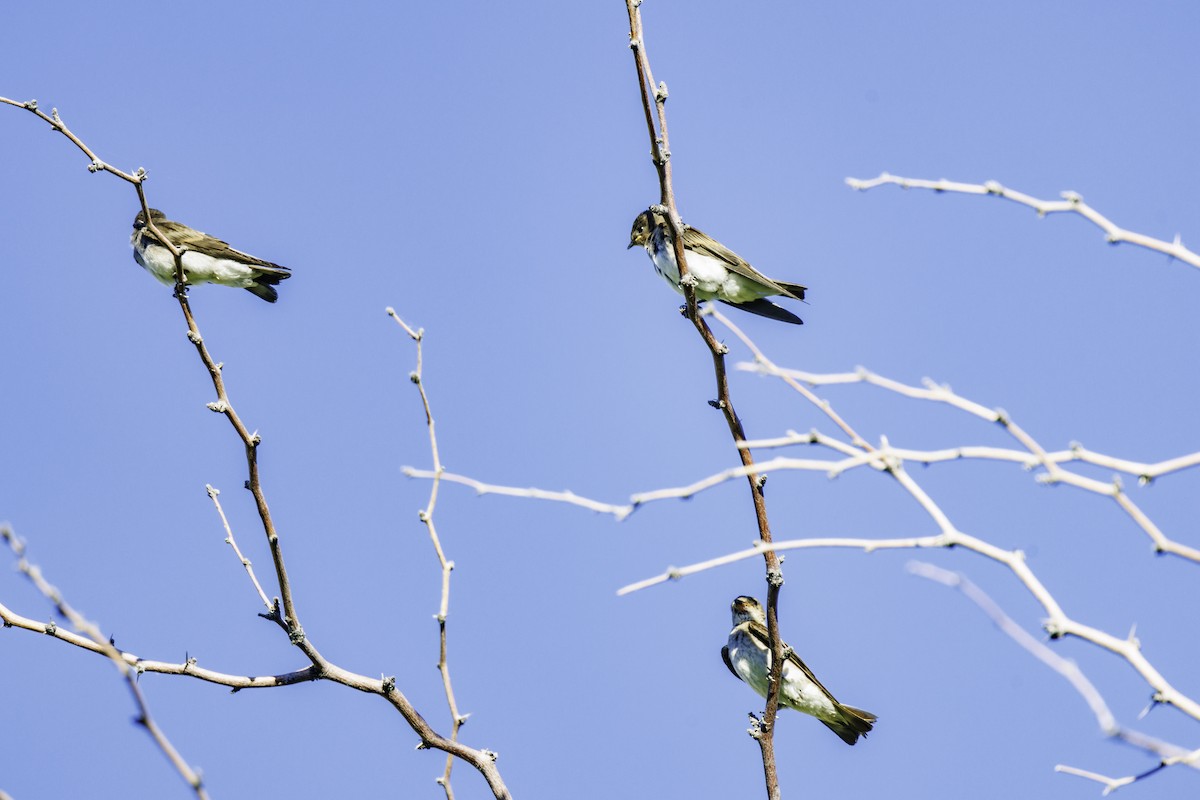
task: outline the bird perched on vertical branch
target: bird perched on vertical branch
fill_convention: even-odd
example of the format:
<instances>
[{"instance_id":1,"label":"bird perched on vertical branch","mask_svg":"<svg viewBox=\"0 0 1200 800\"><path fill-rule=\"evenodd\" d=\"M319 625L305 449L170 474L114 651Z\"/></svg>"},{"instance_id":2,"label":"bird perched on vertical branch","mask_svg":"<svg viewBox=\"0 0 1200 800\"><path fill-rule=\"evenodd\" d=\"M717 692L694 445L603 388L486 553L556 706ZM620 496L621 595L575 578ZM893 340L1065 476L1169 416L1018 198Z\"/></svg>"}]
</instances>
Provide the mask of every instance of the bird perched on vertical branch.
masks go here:
<instances>
[{"instance_id":1,"label":"bird perched on vertical branch","mask_svg":"<svg viewBox=\"0 0 1200 800\"><path fill-rule=\"evenodd\" d=\"M273 303L279 298L275 286L292 275L288 268L263 260L230 247L226 242L169 219L158 209L149 209L151 222L179 249L184 250L182 260L187 284L212 283L246 289L266 301ZM173 287L176 281L175 260L169 249L160 242L149 229L144 212L139 212L134 221L131 239L135 261L162 283Z\"/></svg>"},{"instance_id":2,"label":"bird perched on vertical branch","mask_svg":"<svg viewBox=\"0 0 1200 800\"><path fill-rule=\"evenodd\" d=\"M764 276L734 252L696 228L684 227L682 235L689 275L696 279L695 293L698 300L716 300L758 315L793 324L803 324L802 320L792 312L765 299L769 296L780 296L803 301L807 287L798 284L776 281ZM635 218L628 247L641 246L645 248L657 272L678 292L683 293L670 225L665 215L652 209L641 213Z\"/></svg>"},{"instance_id":3,"label":"bird perched on vertical branch","mask_svg":"<svg viewBox=\"0 0 1200 800\"><path fill-rule=\"evenodd\" d=\"M874 714L839 703L793 651L785 657L779 699L780 706L794 709L815 717L836 733L847 744L854 745L860 737L871 731L877 718ZM761 696L766 698L771 659L765 613L758 600L747 596L739 596L731 604L733 628L730 632L727 645L721 651L724 662L734 675L751 686ZM791 651L785 643L783 652Z\"/></svg>"}]
</instances>

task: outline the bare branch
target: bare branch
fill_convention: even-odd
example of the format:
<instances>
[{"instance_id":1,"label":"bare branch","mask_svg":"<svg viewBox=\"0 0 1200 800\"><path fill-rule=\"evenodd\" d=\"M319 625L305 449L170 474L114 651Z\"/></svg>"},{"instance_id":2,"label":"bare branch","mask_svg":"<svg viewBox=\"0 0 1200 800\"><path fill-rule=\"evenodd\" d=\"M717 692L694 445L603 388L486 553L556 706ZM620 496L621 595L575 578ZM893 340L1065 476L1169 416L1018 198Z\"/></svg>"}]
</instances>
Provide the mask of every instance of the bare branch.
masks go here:
<instances>
[{"instance_id":1,"label":"bare branch","mask_svg":"<svg viewBox=\"0 0 1200 800\"><path fill-rule=\"evenodd\" d=\"M443 473L443 467L440 458L434 420L425 387L423 373L423 329L414 330L400 318L392 307L385 310L406 332L416 345L416 367L409 377L418 389L425 415L429 435L431 455L434 469L431 489L428 503L418 516L427 528L441 571L441 594L438 613L435 617L439 627L439 650L438 669L442 679L452 724L451 740L457 742L460 728L469 716L459 712L451 680L447 656L447 635L446 624L449 611L450 579L455 563L446 557L434 523L434 514ZM451 776L454 759L453 755L447 755L443 775L436 780L442 787L448 800L454 800Z\"/></svg>"},{"instance_id":2,"label":"bare branch","mask_svg":"<svg viewBox=\"0 0 1200 800\"><path fill-rule=\"evenodd\" d=\"M999 197L1034 209L1040 217L1058 213L1076 213L1104 231L1106 240L1110 245L1125 242L1162 253L1200 269L1200 256L1183 245L1179 234L1170 242L1121 228L1084 202L1082 196L1072 191L1061 192L1062 201L1041 200L991 181L981 184L898 177L885 172L873 179L866 180L847 178L846 183L853 189L864 191L886 184L893 184L906 189L913 188L927 189L937 192L948 192Z\"/></svg>"},{"instance_id":3,"label":"bare branch","mask_svg":"<svg viewBox=\"0 0 1200 800\"><path fill-rule=\"evenodd\" d=\"M207 800L208 796L199 773L189 765L171 743L151 715L149 706L137 682L137 670L125 661L123 655L95 624L85 618L67 603L60 591L44 579L40 568L27 561L25 545L7 525L0 525L0 536L17 558L17 568L76 630L82 634L79 638L88 641L94 651L105 655L119 670L138 710L137 720L198 798ZM0 616L6 625L15 624L9 621L6 608L0 605ZM43 633L52 633L50 626L44 626Z\"/></svg>"},{"instance_id":4,"label":"bare branch","mask_svg":"<svg viewBox=\"0 0 1200 800\"><path fill-rule=\"evenodd\" d=\"M520 488L484 483L472 478L452 473L426 470L406 466L402 468L403 474L410 478L434 480L439 478L443 481L468 486L481 495L493 494L505 496L554 501L578 506L592 511L613 515L619 522L635 510L634 505L615 505L580 496L568 490L560 491L552 491L535 488Z\"/></svg>"},{"instance_id":5,"label":"bare branch","mask_svg":"<svg viewBox=\"0 0 1200 800\"><path fill-rule=\"evenodd\" d=\"M1103 734L1152 753L1166 760L1200 769L1195 760L1198 753L1119 725L1100 692L1074 662L1059 655L1044 643L1031 635L1014 621L980 588L960 573L949 571L928 563L913 561L908 564L908 572L958 590L979 607L1000 630L1041 661L1064 677L1083 698L1095 716ZM1058 767L1061 772L1074 769Z\"/></svg>"},{"instance_id":6,"label":"bare branch","mask_svg":"<svg viewBox=\"0 0 1200 800\"><path fill-rule=\"evenodd\" d=\"M0 103L25 108L63 133L94 161L90 169L107 171L132 183L147 220L147 228L174 256L176 268L175 295L188 327L187 337L195 347L210 377L218 399L206 405L209 409L226 417L243 444L248 470L247 488L251 491L268 543L282 601L282 608L277 602L268 616L286 630L290 640L310 661L312 669L290 674L298 680L326 679L363 692L380 695L398 711L421 740L421 747L437 749L468 762L482 774L497 800L506 800L511 797L496 767L496 754L486 750L476 750L437 733L396 687L394 678L372 679L346 670L327 660L307 637L300 623L283 557L280 536L274 525L262 486L257 455L261 437L248 429L234 409L227 393L222 374L222 364L215 361L208 351L190 308L182 259L184 252L153 224L144 191L144 169L131 176L104 165L82 141L67 129L55 110L50 117L39 111L35 101L24 103L0 98ZM29 630L36 630L40 623L24 620L0 605L6 623ZM116 660L126 669L125 657L114 649ZM190 658L181 674L192 674ZM254 686L280 685L278 681L269 680ZM41 625L43 633L57 633L56 629ZM81 641L70 641L89 650Z\"/></svg>"},{"instance_id":7,"label":"bare branch","mask_svg":"<svg viewBox=\"0 0 1200 800\"><path fill-rule=\"evenodd\" d=\"M213 502L226 533L226 542L234 551L239 561L246 571L251 582L268 612L272 611L273 607L257 578L255 574L250 560L243 555L235 540L232 530L218 498L220 492L210 485L206 485L207 494Z\"/></svg>"},{"instance_id":8,"label":"bare branch","mask_svg":"<svg viewBox=\"0 0 1200 800\"><path fill-rule=\"evenodd\" d=\"M710 351L718 396L713 405L722 411L735 444L746 439L742 423L735 410L730 396L725 360L727 348L716 339L704 318L698 311L694 282L688 272L682 233L683 229L673 191L669 141L665 108L668 91L666 83L655 84L646 50L644 30L640 10L641 0L626 0L630 29L629 40L634 59L651 148L653 162L658 173L661 203L672 231L673 248L679 272L679 285L686 299L685 312ZM783 582L781 564L773 551L763 551L767 588L765 607L769 647L772 657L765 708L755 738L761 750L768 800L779 800L780 796L774 750L774 733L783 665L783 643L778 631L778 595ZM747 476L761 542L769 544L772 538L762 487L757 475L750 471ZM739 448L738 452L744 467L751 471L755 465L750 450Z\"/></svg>"}]
</instances>

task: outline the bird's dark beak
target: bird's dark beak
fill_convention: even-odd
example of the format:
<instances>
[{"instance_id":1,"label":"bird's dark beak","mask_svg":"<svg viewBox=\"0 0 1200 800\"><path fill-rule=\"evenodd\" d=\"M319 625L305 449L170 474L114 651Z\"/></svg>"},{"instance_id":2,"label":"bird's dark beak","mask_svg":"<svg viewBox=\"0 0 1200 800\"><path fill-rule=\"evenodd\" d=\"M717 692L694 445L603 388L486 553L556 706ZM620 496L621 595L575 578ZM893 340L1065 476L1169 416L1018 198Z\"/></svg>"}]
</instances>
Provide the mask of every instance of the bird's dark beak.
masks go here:
<instances>
[{"instance_id":1,"label":"bird's dark beak","mask_svg":"<svg viewBox=\"0 0 1200 800\"><path fill-rule=\"evenodd\" d=\"M635 246L635 244L632 240L627 247L627 250L630 249Z\"/></svg>"}]
</instances>

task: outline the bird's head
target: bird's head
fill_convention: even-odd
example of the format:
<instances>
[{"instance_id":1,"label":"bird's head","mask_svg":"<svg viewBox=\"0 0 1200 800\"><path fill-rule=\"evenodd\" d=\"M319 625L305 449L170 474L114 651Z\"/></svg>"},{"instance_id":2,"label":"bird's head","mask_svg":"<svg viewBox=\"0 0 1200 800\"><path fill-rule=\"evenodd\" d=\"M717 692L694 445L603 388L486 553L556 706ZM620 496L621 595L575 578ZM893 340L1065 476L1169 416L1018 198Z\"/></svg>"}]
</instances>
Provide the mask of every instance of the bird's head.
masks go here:
<instances>
[{"instance_id":1,"label":"bird's head","mask_svg":"<svg viewBox=\"0 0 1200 800\"><path fill-rule=\"evenodd\" d=\"M139 211L133 223L133 228L135 231L145 228L147 224L144 212ZM150 217L153 222L157 223L166 219L164 213L156 209L150 208Z\"/></svg>"},{"instance_id":2,"label":"bird's head","mask_svg":"<svg viewBox=\"0 0 1200 800\"><path fill-rule=\"evenodd\" d=\"M731 604L732 619L735 626L747 621L754 621L765 626L766 622L765 614L761 605L757 599L747 596L738 596Z\"/></svg>"},{"instance_id":3,"label":"bird's head","mask_svg":"<svg viewBox=\"0 0 1200 800\"><path fill-rule=\"evenodd\" d=\"M637 216L634 221L631 232L630 240L627 249L637 246L645 246L649 239L651 231L651 222L649 212L644 211Z\"/></svg>"},{"instance_id":4,"label":"bird's head","mask_svg":"<svg viewBox=\"0 0 1200 800\"><path fill-rule=\"evenodd\" d=\"M667 224L664 215L648 210L642 212L635 218L632 228L630 240L627 249L637 246L646 246L656 228Z\"/></svg>"}]
</instances>

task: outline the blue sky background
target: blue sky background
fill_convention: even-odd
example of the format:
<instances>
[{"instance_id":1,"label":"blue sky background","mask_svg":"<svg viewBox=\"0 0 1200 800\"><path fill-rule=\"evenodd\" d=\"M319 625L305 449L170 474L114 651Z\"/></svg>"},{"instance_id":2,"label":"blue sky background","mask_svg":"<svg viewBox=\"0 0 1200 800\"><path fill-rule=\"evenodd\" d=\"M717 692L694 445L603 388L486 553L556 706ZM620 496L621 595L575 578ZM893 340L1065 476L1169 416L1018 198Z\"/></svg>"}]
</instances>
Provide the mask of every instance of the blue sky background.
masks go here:
<instances>
[{"instance_id":1,"label":"blue sky background","mask_svg":"<svg viewBox=\"0 0 1200 800\"><path fill-rule=\"evenodd\" d=\"M657 196L621 1L532 5L407 3L3 4L0 94L52 106L105 161L149 170L148 197L170 216L295 270L276 306L218 286L193 290L193 308L239 412L262 435L261 466L307 633L332 661L369 675L390 674L436 728L450 729L436 669L438 568L418 513L430 487L402 476L400 466L430 464L410 342L383 312L390 305L428 333L425 373L447 468L495 483L563 489L619 503L635 492L687 483L737 463L723 420L705 404L713 395L709 356L642 252L625 250L631 219ZM723 240L767 274L811 287L801 330L742 314L736 320L780 364L820 372L866 367L911 384L928 375L986 406L1001 406L1049 449L1077 440L1096 450L1148 461L1196 451L1197 270L1132 246L1109 247L1088 223L982 198L846 188L843 178L893 174L1003 183L1046 199L1073 189L1121 226L1200 243L1196 196L1200 9L1194 3L752 4L650 0L643 9L655 78L667 81L676 188L684 219ZM271 573L233 431L203 406L213 395L170 292L134 265L127 242L136 196L25 111L0 107L0 453L0 510L68 599L138 655L244 674L284 673L305 663L260 610L203 490L217 485L240 542L265 580ZM444 489L436 520L455 569L450 624L452 670L468 745L499 751L501 772L517 797L759 797L762 768L745 719L761 702L720 663L733 596L763 593L761 561L750 561L620 599L614 590L630 581L746 546L756 536L747 491L738 481L688 501L649 505L623 523L571 507ZM839 699L879 714L877 732L852 750L810 718L782 715L776 741L785 796L1093 798L1099 786L1052 772L1057 762L1122 776L1153 765L1147 755L1103 740L1084 701L953 592L905 574L911 554L808 551L788 557L780 611L786 637ZM1110 501L1066 487L1047 489L1013 465L957 462L913 471L961 530L1028 554L1030 564L1072 616L1122 636L1135 623L1147 656L1184 693L1200 695L1196 564L1152 556L1148 540ZM148 675L140 681L156 716L217 797L440 797L441 754L413 751L417 738L383 702L323 683L236 694L191 680ZM0 787L16 797L188 797L186 789L136 725L126 691L105 661L43 637L0 631ZM832 481L813 473L774 474L767 495L777 538L934 534L933 522L888 478L861 470ZM859 386L821 391L864 434L910 448L1009 443L1001 431L957 412ZM1135 721L1151 692L1126 664L1082 641L1053 644L1084 666L1121 721L1185 746L1197 746L1197 723L1168 707ZM780 384L737 373L733 397L752 438L832 426ZM1200 496L1193 471L1129 491L1168 535L1195 545ZM965 552L915 554L969 575L1034 632L1042 612L1002 567ZM24 615L49 618L50 609L18 575L0 569L0 600ZM1176 767L1121 795L1192 797L1197 773ZM488 796L481 778L459 765L453 782L459 799Z\"/></svg>"}]
</instances>

